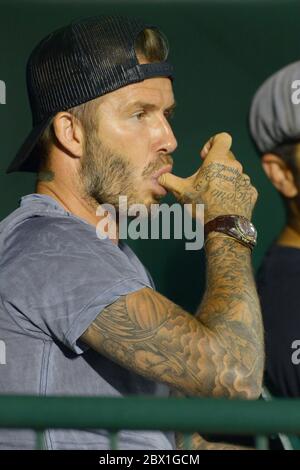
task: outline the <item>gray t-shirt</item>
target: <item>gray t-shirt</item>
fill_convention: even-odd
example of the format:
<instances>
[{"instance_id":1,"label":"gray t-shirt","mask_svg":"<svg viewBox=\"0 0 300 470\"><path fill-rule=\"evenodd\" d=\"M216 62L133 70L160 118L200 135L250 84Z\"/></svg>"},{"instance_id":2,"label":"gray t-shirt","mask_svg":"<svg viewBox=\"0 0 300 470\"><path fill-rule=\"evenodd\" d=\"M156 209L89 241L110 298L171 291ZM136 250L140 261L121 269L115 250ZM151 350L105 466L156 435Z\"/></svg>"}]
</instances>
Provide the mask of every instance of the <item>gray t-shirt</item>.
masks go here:
<instances>
[{"instance_id":1,"label":"gray t-shirt","mask_svg":"<svg viewBox=\"0 0 300 470\"><path fill-rule=\"evenodd\" d=\"M122 240L117 246L108 239L102 240L97 237L95 227L68 212L50 196L31 194L21 198L20 206L0 223L0 339L5 345L5 364L0 364L0 394L112 396L116 397L134 395L169 396L169 388L163 384L148 380L122 367L81 343L79 338L102 310L121 296L148 286L154 288L153 281L133 251ZM108 432L100 429L83 431L75 430L46 430L45 441L47 449L109 449ZM174 434L155 431L123 431L119 432L119 449L172 449L174 445ZM35 434L29 430L0 430L0 449L29 449L35 446Z\"/></svg>"}]
</instances>

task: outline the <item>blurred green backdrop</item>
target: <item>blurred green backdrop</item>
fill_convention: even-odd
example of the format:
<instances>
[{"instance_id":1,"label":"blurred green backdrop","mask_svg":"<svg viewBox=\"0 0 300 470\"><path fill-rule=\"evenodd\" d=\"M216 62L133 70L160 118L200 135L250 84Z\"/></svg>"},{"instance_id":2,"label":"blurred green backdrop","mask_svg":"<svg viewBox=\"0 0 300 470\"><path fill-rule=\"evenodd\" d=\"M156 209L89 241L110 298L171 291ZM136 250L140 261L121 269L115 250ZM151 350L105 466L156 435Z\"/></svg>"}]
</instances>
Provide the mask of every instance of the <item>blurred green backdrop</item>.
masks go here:
<instances>
[{"instance_id":1,"label":"blurred green backdrop","mask_svg":"<svg viewBox=\"0 0 300 470\"><path fill-rule=\"evenodd\" d=\"M278 196L265 177L247 131L247 114L251 98L258 85L269 75L286 64L300 58L299 0L279 0L259 1L254 0L177 2L171 1L134 2L118 1L105 2L43 1L34 3L14 0L7 3L0 0L0 79L6 82L6 105L0 105L1 152L0 171L0 215L1 219L17 207L20 196L34 191L34 174L5 174L6 168L31 126L31 120L25 85L25 64L30 51L40 39L51 31L74 19L101 13L115 13L139 16L159 25L168 37L171 48L170 60L175 66L176 76L174 87L178 107L174 121L174 129L179 145L174 155L174 173L187 177L199 167L199 149L211 135L224 130L233 135L233 150L261 194L254 215L254 221L259 231L259 243L253 257L256 269L267 247L278 232L283 222L283 210ZM158 290L189 310L194 311L201 298L204 284L204 259L202 251L185 251L183 240L140 240L129 242L152 274Z\"/></svg>"}]
</instances>

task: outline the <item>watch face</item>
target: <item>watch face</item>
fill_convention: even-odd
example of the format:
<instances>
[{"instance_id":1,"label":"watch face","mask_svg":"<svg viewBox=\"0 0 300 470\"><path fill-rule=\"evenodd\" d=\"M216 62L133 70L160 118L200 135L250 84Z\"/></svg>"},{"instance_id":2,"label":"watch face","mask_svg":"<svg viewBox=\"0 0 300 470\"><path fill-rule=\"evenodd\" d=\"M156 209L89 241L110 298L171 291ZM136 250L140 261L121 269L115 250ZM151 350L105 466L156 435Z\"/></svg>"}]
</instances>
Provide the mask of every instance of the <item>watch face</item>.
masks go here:
<instances>
[{"instance_id":1,"label":"watch face","mask_svg":"<svg viewBox=\"0 0 300 470\"><path fill-rule=\"evenodd\" d=\"M253 224L247 219L243 217L239 217L236 222L237 223L237 227L242 233L242 235L251 240L256 241L257 233L257 232Z\"/></svg>"}]
</instances>

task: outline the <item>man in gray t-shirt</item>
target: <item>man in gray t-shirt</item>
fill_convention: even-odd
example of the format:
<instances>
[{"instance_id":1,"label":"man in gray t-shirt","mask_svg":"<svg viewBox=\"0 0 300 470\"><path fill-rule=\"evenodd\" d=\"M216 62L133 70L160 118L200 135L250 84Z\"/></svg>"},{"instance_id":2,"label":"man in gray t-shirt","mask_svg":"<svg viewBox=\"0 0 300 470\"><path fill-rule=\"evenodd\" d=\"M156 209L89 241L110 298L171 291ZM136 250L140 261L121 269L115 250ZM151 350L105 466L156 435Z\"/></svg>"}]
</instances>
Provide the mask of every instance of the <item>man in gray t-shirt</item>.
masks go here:
<instances>
[{"instance_id":1,"label":"man in gray t-shirt","mask_svg":"<svg viewBox=\"0 0 300 470\"><path fill-rule=\"evenodd\" d=\"M152 288L152 282L141 263L126 243L116 245L108 238L100 241L93 226L68 212L48 195L32 194L22 198L20 207L0 223L0 332L6 346L6 365L1 367L0 393L4 394L112 396L125 396L133 394L160 396L168 395L168 388L127 370L89 348L78 340L102 309L113 302L121 296L145 287ZM48 449L108 449L107 431L103 430L95 431L80 431L48 430L45 435L46 445ZM171 444L163 433L122 431L119 436L121 448L172 449ZM35 440L32 431L0 431L0 448L33 448Z\"/></svg>"},{"instance_id":2,"label":"man in gray t-shirt","mask_svg":"<svg viewBox=\"0 0 300 470\"><path fill-rule=\"evenodd\" d=\"M252 275L251 250L255 243L255 230L250 221L257 193L230 150L232 137L225 133L216 135L203 147L201 168L189 178L183 179L171 174L173 161L171 155L178 146L168 120L175 105L172 85L173 69L167 61L168 49L166 38L158 29L139 20L112 16L102 16L79 21L53 32L39 43L31 54L27 67L27 84L33 118L33 128L7 171L30 171L38 173L35 193L22 198L20 207L0 223L0 339L5 342L7 363L0 366L0 393L43 395L122 396L134 395L161 396L175 395L256 398L260 393L263 364L263 346L260 309ZM148 212L170 190L180 203L205 204L205 226L207 265L207 289L200 307L194 316L156 291L142 264L120 237L120 216L130 215L137 203ZM101 430L46 430L46 446L50 449L108 449L107 431ZM119 445L121 449L163 449L182 448L182 435L157 431L121 431ZM1 430L0 448L33 448L34 442L32 432ZM193 444L195 448L219 448L194 433ZM191 216L199 216L194 209Z\"/></svg>"}]
</instances>

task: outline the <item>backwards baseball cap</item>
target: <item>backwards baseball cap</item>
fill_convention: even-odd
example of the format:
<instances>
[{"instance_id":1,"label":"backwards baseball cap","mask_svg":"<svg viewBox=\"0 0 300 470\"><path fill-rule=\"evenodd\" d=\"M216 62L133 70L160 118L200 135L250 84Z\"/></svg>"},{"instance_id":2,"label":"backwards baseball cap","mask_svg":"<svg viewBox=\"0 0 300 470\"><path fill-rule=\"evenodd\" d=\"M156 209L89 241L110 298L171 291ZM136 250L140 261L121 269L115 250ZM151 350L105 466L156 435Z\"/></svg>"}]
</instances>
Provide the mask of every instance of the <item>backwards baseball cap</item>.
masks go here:
<instances>
[{"instance_id":1,"label":"backwards baseball cap","mask_svg":"<svg viewBox=\"0 0 300 470\"><path fill-rule=\"evenodd\" d=\"M118 16L106 16L102 15L74 22L51 33L38 44L31 54L27 62L26 75L27 88L32 115L33 128L9 166L6 172L23 171L36 172L38 167L38 160L33 151L38 141L56 113L66 110L133 83L139 82L151 77L162 76L173 78L173 68L166 60L165 56L163 61L140 64L136 55L135 44L138 35L147 28L156 30L166 43L166 39L156 26L142 22L142 20Z\"/></svg>"},{"instance_id":2,"label":"backwards baseball cap","mask_svg":"<svg viewBox=\"0 0 300 470\"><path fill-rule=\"evenodd\" d=\"M267 79L260 87L257 91L252 101L249 116L250 133L257 147L262 154L271 151L277 146L281 144L300 141L300 104L293 103L292 96L295 90L291 87L295 81L300 79L300 60L281 69Z\"/></svg>"}]
</instances>

